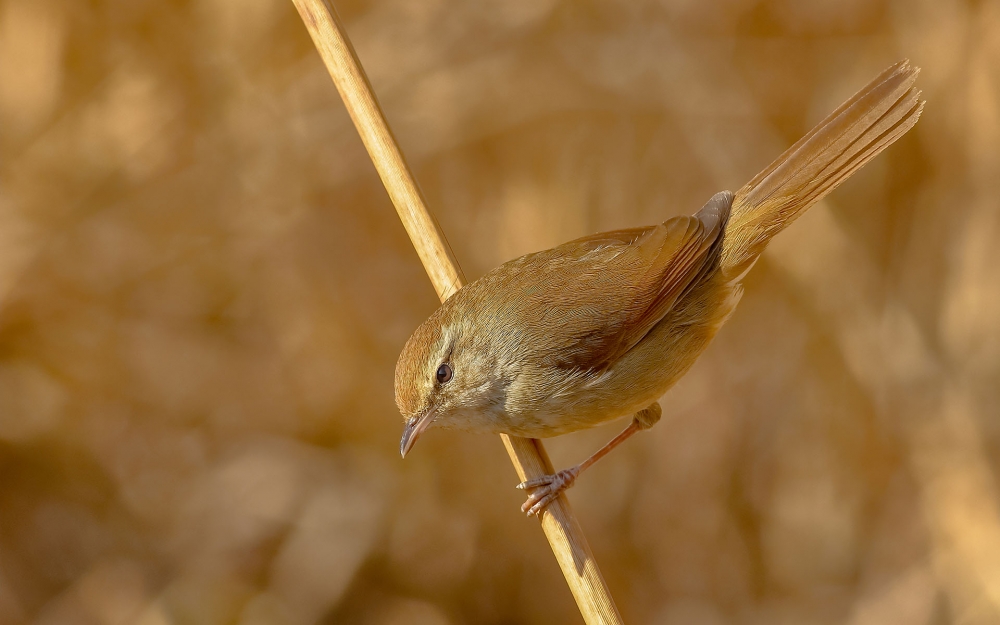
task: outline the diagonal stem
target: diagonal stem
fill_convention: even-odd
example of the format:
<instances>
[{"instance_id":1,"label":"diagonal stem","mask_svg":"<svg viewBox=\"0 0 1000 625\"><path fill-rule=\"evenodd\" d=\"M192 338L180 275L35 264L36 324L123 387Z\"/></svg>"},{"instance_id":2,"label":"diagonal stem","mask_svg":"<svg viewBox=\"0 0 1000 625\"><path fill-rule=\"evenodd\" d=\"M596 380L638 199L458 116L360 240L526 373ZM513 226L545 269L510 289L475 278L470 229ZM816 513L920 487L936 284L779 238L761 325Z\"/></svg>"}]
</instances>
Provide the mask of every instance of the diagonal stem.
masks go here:
<instances>
[{"instance_id":1,"label":"diagonal stem","mask_svg":"<svg viewBox=\"0 0 1000 625\"><path fill-rule=\"evenodd\" d=\"M393 135L345 30L329 0L293 0L339 92L386 189L442 302L464 284L464 277L439 225L430 213L415 180ZM542 528L586 623L590 625L610 625L623 623L621 617L595 561L585 536L564 495L560 495L541 517ZM523 481L555 472L540 441L500 435L519 477Z\"/></svg>"}]
</instances>

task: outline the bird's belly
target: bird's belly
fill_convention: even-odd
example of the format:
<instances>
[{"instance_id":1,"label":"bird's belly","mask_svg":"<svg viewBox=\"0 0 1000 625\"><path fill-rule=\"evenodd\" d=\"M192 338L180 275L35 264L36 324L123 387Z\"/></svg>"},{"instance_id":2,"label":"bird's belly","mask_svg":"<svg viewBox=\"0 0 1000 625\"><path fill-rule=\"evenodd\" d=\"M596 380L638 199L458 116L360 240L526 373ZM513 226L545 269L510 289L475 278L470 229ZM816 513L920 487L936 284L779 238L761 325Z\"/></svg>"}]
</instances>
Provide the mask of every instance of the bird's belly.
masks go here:
<instances>
[{"instance_id":1,"label":"bird's belly","mask_svg":"<svg viewBox=\"0 0 1000 625\"><path fill-rule=\"evenodd\" d=\"M597 374L572 378L550 388L544 396L536 396L508 404L508 417L500 430L513 435L537 438L551 437L596 426L622 417L632 415L654 403L685 374L708 345L739 300L740 290L735 286L732 290L706 288L705 292L719 295L708 302L697 289L673 312L669 314L638 343L607 370Z\"/></svg>"}]
</instances>

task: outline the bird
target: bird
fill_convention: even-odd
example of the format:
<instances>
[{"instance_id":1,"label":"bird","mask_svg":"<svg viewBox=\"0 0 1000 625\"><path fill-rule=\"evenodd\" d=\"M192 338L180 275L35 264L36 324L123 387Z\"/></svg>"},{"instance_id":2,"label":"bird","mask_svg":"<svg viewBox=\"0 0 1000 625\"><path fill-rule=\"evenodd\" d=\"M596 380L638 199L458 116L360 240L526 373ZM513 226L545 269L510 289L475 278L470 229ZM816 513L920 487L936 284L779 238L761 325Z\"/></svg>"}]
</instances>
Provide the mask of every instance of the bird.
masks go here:
<instances>
[{"instance_id":1,"label":"bird","mask_svg":"<svg viewBox=\"0 0 1000 625\"><path fill-rule=\"evenodd\" d=\"M715 194L694 215L673 217L659 224L598 233L508 261L453 294L415 330L402 349L395 371L395 400L405 423L399 449L403 458L430 427L538 438L562 435L628 416L633 419L619 435L578 465L516 485L529 493L521 510L537 516L586 469L637 432L651 428L661 417L659 398L686 373L733 312L741 298L744 279L773 237L916 124L925 104L914 84L920 69L903 60L886 69L734 194L726 191Z\"/></svg>"}]
</instances>

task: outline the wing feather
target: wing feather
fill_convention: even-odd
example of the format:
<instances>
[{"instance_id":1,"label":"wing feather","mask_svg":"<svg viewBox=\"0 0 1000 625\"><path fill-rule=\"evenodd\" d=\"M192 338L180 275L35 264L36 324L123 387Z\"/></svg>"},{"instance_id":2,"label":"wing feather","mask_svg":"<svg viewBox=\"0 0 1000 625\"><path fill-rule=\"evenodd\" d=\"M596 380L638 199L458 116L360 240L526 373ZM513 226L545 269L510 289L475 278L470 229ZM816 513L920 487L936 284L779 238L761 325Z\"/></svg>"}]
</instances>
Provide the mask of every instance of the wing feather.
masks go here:
<instances>
[{"instance_id":1,"label":"wing feather","mask_svg":"<svg viewBox=\"0 0 1000 625\"><path fill-rule=\"evenodd\" d=\"M695 280L704 275L710 264L716 263L732 195L718 193L697 215L676 217L657 225L601 233L574 240L555 248L515 260L522 284L531 283L518 299L509 303L509 310L521 315L521 322L559 329L559 340L543 341L533 347L541 361L564 368L587 371L601 370L635 345L669 312L679 298ZM530 272L534 279L526 282L524 272Z\"/></svg>"}]
</instances>

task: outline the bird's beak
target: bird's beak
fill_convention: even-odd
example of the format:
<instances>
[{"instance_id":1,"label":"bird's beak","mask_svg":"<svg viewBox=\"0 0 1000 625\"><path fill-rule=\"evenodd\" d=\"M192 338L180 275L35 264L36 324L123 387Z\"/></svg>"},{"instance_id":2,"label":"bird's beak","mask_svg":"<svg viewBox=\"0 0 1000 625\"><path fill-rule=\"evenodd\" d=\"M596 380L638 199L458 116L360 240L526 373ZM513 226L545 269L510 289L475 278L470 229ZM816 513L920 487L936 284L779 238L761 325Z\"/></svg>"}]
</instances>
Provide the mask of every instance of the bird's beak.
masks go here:
<instances>
[{"instance_id":1,"label":"bird's beak","mask_svg":"<svg viewBox=\"0 0 1000 625\"><path fill-rule=\"evenodd\" d=\"M425 430L428 428L436 415L435 410L432 408L423 414L413 417L406 421L400 445L400 452L402 457L405 457L421 434Z\"/></svg>"}]
</instances>

